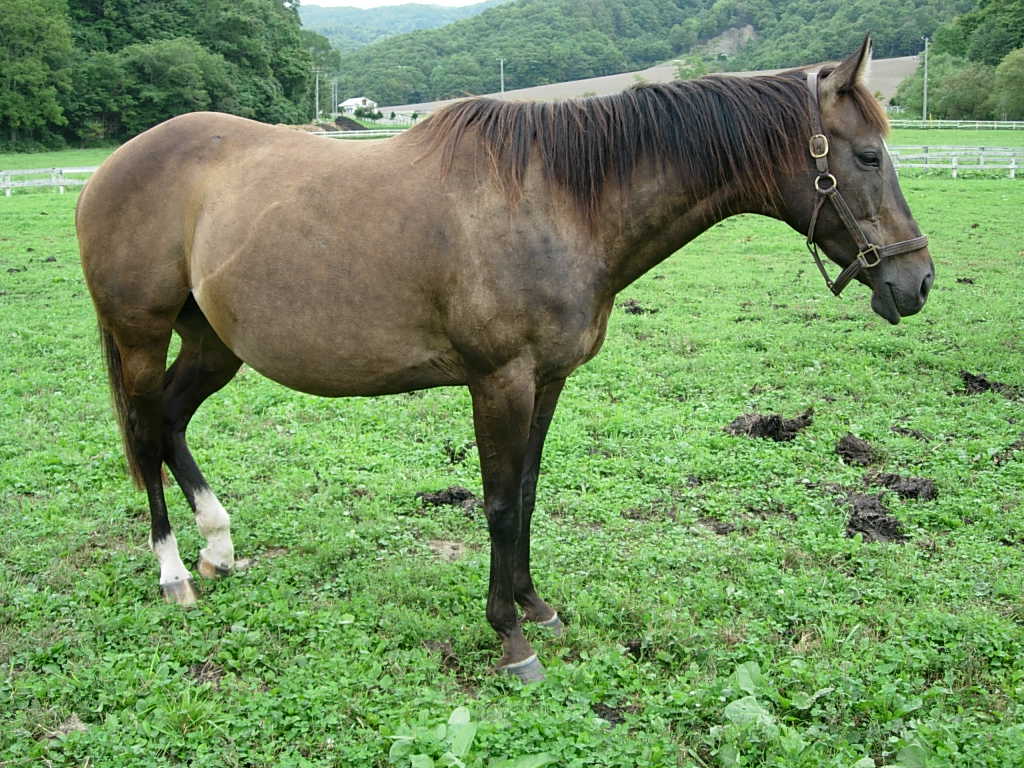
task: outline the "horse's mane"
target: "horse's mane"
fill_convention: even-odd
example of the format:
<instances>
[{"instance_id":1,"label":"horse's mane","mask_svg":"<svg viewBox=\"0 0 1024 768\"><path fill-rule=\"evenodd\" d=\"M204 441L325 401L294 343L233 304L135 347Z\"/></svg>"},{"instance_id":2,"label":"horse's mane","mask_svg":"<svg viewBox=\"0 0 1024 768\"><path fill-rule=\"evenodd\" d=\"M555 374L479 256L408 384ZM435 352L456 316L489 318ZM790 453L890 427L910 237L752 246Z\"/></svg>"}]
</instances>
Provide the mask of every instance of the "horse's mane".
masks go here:
<instances>
[{"instance_id":1,"label":"horse's mane","mask_svg":"<svg viewBox=\"0 0 1024 768\"><path fill-rule=\"evenodd\" d=\"M448 106L417 127L416 132L442 153L442 171L447 174L467 133L474 133L510 198L518 199L530 159L535 151L546 179L565 188L584 217L593 222L609 179L624 187L640 164L648 160L658 163L699 195L721 186L723 179L743 188L756 202L770 207L778 198L776 176L805 169L810 128L808 98L804 72L796 70L772 76L742 77L718 75L661 84L640 84L615 95L556 102L515 102L475 97ZM865 120L885 134L888 125L884 110L864 87L857 85L851 93Z\"/></svg>"}]
</instances>

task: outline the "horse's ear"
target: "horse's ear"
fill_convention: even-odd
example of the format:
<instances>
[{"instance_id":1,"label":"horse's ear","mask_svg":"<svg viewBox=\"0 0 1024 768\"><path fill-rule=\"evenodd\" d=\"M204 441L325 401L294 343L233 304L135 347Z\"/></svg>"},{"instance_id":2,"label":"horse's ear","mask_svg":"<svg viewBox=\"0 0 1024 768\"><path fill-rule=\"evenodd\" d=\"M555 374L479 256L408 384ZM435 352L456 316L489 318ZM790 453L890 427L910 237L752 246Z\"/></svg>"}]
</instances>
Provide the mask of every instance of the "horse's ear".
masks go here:
<instances>
[{"instance_id":1,"label":"horse's ear","mask_svg":"<svg viewBox=\"0 0 1024 768\"><path fill-rule=\"evenodd\" d=\"M857 85L867 86L872 56L872 41L868 34L858 50L825 76L821 82L821 98L826 104L838 94L850 91Z\"/></svg>"}]
</instances>

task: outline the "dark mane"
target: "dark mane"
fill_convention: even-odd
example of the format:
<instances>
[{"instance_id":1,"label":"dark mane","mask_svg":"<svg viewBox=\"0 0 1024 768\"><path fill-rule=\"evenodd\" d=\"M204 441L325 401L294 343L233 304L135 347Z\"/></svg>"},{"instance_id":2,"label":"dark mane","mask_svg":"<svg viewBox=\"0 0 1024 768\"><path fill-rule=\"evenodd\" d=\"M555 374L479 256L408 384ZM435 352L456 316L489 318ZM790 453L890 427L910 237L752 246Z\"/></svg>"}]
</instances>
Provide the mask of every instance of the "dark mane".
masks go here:
<instances>
[{"instance_id":1,"label":"dark mane","mask_svg":"<svg viewBox=\"0 0 1024 768\"><path fill-rule=\"evenodd\" d=\"M810 134L807 93L802 71L773 76L745 77L714 75L694 80L639 85L610 96L557 102L514 102L483 98L468 99L444 108L416 129L441 154L444 173L450 169L457 150L468 132L474 133L511 199L517 200L532 153L537 152L546 179L565 188L587 221L593 221L609 180L625 186L641 162L653 161L674 174L698 195L720 187L723 178L745 188L756 201L770 206L777 198L776 175L805 168L807 139ZM866 90L858 86L855 97L866 119L885 128L885 114Z\"/></svg>"}]
</instances>

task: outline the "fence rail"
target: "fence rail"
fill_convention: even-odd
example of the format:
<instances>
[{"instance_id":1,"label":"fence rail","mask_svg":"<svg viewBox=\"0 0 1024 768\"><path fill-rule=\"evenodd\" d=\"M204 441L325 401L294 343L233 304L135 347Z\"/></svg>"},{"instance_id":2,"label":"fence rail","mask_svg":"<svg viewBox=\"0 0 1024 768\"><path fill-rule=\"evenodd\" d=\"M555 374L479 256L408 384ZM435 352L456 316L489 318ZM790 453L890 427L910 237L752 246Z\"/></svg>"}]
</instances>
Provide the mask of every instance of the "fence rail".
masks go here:
<instances>
[{"instance_id":1,"label":"fence rail","mask_svg":"<svg viewBox=\"0 0 1024 768\"><path fill-rule=\"evenodd\" d=\"M893 128L938 129L957 128L979 130L1024 130L1024 121L988 121L966 120L918 120L891 118L889 122Z\"/></svg>"},{"instance_id":2,"label":"fence rail","mask_svg":"<svg viewBox=\"0 0 1024 768\"><path fill-rule=\"evenodd\" d=\"M14 189L21 188L46 187L57 187L60 193L64 193L67 186L83 186L88 176L98 167L70 167L68 168L30 169L16 170L0 170L0 187L6 197L10 197Z\"/></svg>"},{"instance_id":3,"label":"fence rail","mask_svg":"<svg viewBox=\"0 0 1024 768\"><path fill-rule=\"evenodd\" d=\"M901 146L888 148L897 174L906 169L947 172L955 179L965 172L985 171L989 175L1005 175L1012 179L1016 179L1018 170L1024 166L1024 147L961 147L939 146Z\"/></svg>"},{"instance_id":4,"label":"fence rail","mask_svg":"<svg viewBox=\"0 0 1024 768\"><path fill-rule=\"evenodd\" d=\"M378 129L343 131L319 132L310 132L314 135L329 138L348 140L352 140L376 138L387 138L402 133L408 129L398 128L390 129Z\"/></svg>"}]
</instances>

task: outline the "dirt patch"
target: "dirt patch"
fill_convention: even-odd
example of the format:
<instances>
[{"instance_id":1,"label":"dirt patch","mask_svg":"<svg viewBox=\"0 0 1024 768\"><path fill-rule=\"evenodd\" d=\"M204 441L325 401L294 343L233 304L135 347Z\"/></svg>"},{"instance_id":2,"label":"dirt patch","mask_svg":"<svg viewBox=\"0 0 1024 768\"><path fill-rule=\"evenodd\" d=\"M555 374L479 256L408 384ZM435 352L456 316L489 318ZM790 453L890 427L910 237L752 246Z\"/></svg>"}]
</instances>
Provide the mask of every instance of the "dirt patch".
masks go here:
<instances>
[{"instance_id":1,"label":"dirt patch","mask_svg":"<svg viewBox=\"0 0 1024 768\"><path fill-rule=\"evenodd\" d=\"M222 666L208 660L201 664L192 665L189 669L187 674L189 678L199 684L208 684L216 689L220 689L220 682L226 673Z\"/></svg>"},{"instance_id":2,"label":"dirt patch","mask_svg":"<svg viewBox=\"0 0 1024 768\"><path fill-rule=\"evenodd\" d=\"M736 526L728 522L709 517L705 517L698 520L697 522L713 531L716 535L726 535L736 530Z\"/></svg>"},{"instance_id":3,"label":"dirt patch","mask_svg":"<svg viewBox=\"0 0 1024 768\"><path fill-rule=\"evenodd\" d=\"M892 516L879 495L852 493L847 497L852 510L846 529L846 537L852 537L860 533L866 541L876 543L904 543L909 539L903 532L902 524Z\"/></svg>"},{"instance_id":4,"label":"dirt patch","mask_svg":"<svg viewBox=\"0 0 1024 768\"><path fill-rule=\"evenodd\" d=\"M797 434L813 422L813 409L808 408L804 413L794 418L786 419L777 414L770 414L766 415L755 413L743 414L732 421L724 430L737 436L745 435L757 438L765 438L780 442L793 440Z\"/></svg>"},{"instance_id":5,"label":"dirt patch","mask_svg":"<svg viewBox=\"0 0 1024 768\"><path fill-rule=\"evenodd\" d=\"M889 428L893 433L912 438L926 442L930 440L929 436L920 430L911 428L904 427L900 425L895 425Z\"/></svg>"},{"instance_id":6,"label":"dirt patch","mask_svg":"<svg viewBox=\"0 0 1024 768\"><path fill-rule=\"evenodd\" d=\"M437 492L418 492L414 497L425 506L451 506L462 507L465 512L470 513L483 506L483 502L468 489L458 486L452 486Z\"/></svg>"},{"instance_id":7,"label":"dirt patch","mask_svg":"<svg viewBox=\"0 0 1024 768\"><path fill-rule=\"evenodd\" d=\"M73 732L83 732L88 730L88 726L84 723L76 713L73 713L52 731L47 731L42 735L47 739L61 739L66 737Z\"/></svg>"},{"instance_id":8,"label":"dirt patch","mask_svg":"<svg viewBox=\"0 0 1024 768\"><path fill-rule=\"evenodd\" d=\"M651 314L655 314L659 312L659 309L646 307L642 305L634 299L628 299L619 305L623 310L629 314L638 315Z\"/></svg>"},{"instance_id":9,"label":"dirt patch","mask_svg":"<svg viewBox=\"0 0 1024 768\"><path fill-rule=\"evenodd\" d=\"M875 457L875 452L868 442L849 433L847 433L838 443L835 449L845 463L865 466L871 463Z\"/></svg>"},{"instance_id":10,"label":"dirt patch","mask_svg":"<svg viewBox=\"0 0 1024 768\"><path fill-rule=\"evenodd\" d=\"M431 540L427 542L430 550L441 559L450 562L454 562L461 559L466 555L468 548L466 545L460 542L448 540Z\"/></svg>"},{"instance_id":11,"label":"dirt patch","mask_svg":"<svg viewBox=\"0 0 1024 768\"><path fill-rule=\"evenodd\" d=\"M1006 448L993 455L993 462L997 465L1001 465L1007 462L1019 451L1024 451L1024 433L1017 440Z\"/></svg>"},{"instance_id":12,"label":"dirt patch","mask_svg":"<svg viewBox=\"0 0 1024 768\"><path fill-rule=\"evenodd\" d=\"M468 455L469 450L476 445L475 441L469 441L457 447L451 439L446 439L443 446L443 450L446 458L449 464L454 465L464 462Z\"/></svg>"},{"instance_id":13,"label":"dirt patch","mask_svg":"<svg viewBox=\"0 0 1024 768\"><path fill-rule=\"evenodd\" d=\"M864 477L865 483L870 485L874 484L881 485L895 492L902 498L929 501L937 498L937 489L932 479L919 477L910 477L889 473L870 473Z\"/></svg>"},{"instance_id":14,"label":"dirt patch","mask_svg":"<svg viewBox=\"0 0 1024 768\"><path fill-rule=\"evenodd\" d=\"M450 640L442 640L438 641L426 641L423 646L429 651L439 655L439 670L451 674L462 689L471 695L475 695L475 688L472 681L471 675L468 675L462 664L461 660L455 651Z\"/></svg>"},{"instance_id":15,"label":"dirt patch","mask_svg":"<svg viewBox=\"0 0 1024 768\"><path fill-rule=\"evenodd\" d=\"M675 522L678 518L678 511L676 506L663 500L657 500L647 507L641 507L629 508L621 511L620 514L624 519L644 521L650 521L669 520Z\"/></svg>"},{"instance_id":16,"label":"dirt patch","mask_svg":"<svg viewBox=\"0 0 1024 768\"><path fill-rule=\"evenodd\" d=\"M610 706L600 702L597 702L591 705L591 710L600 718L606 721L612 725L618 725L624 722L627 714L632 714L638 712L640 708L635 705L628 705L621 707Z\"/></svg>"},{"instance_id":17,"label":"dirt patch","mask_svg":"<svg viewBox=\"0 0 1024 768\"><path fill-rule=\"evenodd\" d=\"M747 506L747 512L752 516L762 520L781 517L791 520L796 520L797 516L784 505L778 502L774 502L763 507L759 507Z\"/></svg>"},{"instance_id":18,"label":"dirt patch","mask_svg":"<svg viewBox=\"0 0 1024 768\"><path fill-rule=\"evenodd\" d=\"M1021 395L1021 389L1018 387L987 379L984 375L978 375L962 370L960 375L964 385L964 392L969 395L979 394L987 392L995 392L1011 398Z\"/></svg>"},{"instance_id":19,"label":"dirt patch","mask_svg":"<svg viewBox=\"0 0 1024 768\"><path fill-rule=\"evenodd\" d=\"M262 560L269 559L285 555L290 551L286 548L280 547L272 547L253 557L236 559L233 570L240 571L248 570Z\"/></svg>"}]
</instances>

